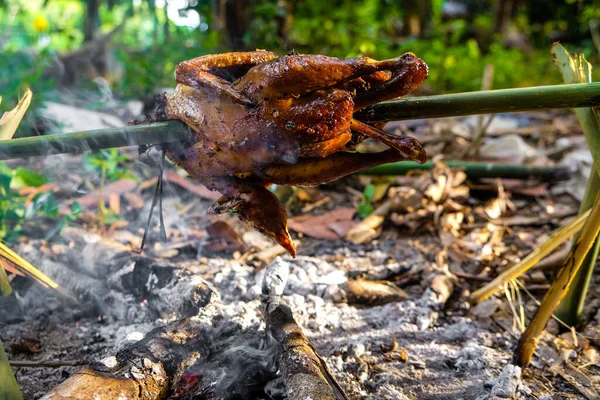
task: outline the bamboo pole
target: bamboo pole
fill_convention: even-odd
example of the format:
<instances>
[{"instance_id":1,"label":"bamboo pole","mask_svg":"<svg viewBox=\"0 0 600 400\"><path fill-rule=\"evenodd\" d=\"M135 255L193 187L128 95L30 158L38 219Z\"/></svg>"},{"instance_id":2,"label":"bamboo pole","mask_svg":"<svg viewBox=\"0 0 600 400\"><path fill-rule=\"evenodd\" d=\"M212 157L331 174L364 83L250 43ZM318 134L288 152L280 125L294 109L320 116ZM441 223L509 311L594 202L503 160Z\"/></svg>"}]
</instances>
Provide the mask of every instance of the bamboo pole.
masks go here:
<instances>
[{"instance_id":1,"label":"bamboo pole","mask_svg":"<svg viewBox=\"0 0 600 400\"><path fill-rule=\"evenodd\" d=\"M450 160L442 162L448 167L462 169L469 178L495 178L518 179L526 179L535 178L546 181L556 181L569 179L573 175L573 170L569 167L557 166L547 167L504 164L497 164L489 162L478 162L456 161ZM411 161L404 161L395 163L386 164L370 168L359 173L365 175L403 175L412 170L428 170L432 168L434 164L431 160L423 164L419 164Z\"/></svg>"},{"instance_id":2,"label":"bamboo pole","mask_svg":"<svg viewBox=\"0 0 600 400\"><path fill-rule=\"evenodd\" d=\"M14 139L0 142L0 160L69 153L78 153L86 151L91 151L109 148L157 144L162 143L182 141L189 137L189 131L180 121L167 121L148 124L130 125L125 127L38 136Z\"/></svg>"},{"instance_id":3,"label":"bamboo pole","mask_svg":"<svg viewBox=\"0 0 600 400\"><path fill-rule=\"evenodd\" d=\"M498 292L509 282L516 279L527 271L545 257L552 253L558 247L579 232L589 216L590 211L588 210L566 225L560 228L556 229L544 243L534 249L529 255L506 270L499 275L492 281L483 287L473 292L470 297L470 302L479 302L485 300Z\"/></svg>"},{"instance_id":4,"label":"bamboo pole","mask_svg":"<svg viewBox=\"0 0 600 400\"><path fill-rule=\"evenodd\" d=\"M517 112L547 109L600 106L600 83L588 83L524 88L462 93L436 96L416 97L379 103L355 114L355 118L370 122L424 118L451 117L504 112ZM126 127L23 138L0 142L0 160L65 153L76 153L107 148L165 143L185 140L189 134L188 130L182 123L175 121L168 121L149 124L131 125Z\"/></svg>"},{"instance_id":5,"label":"bamboo pole","mask_svg":"<svg viewBox=\"0 0 600 400\"><path fill-rule=\"evenodd\" d=\"M513 363L522 367L527 367L539 341L540 336L548 321L561 301L565 296L570 285L576 276L586 256L592 247L600 230L600 193L599 193L592 208L590 216L587 219L569 253L550 288L544 297L539 307L524 333L521 336L513 357Z\"/></svg>"},{"instance_id":6,"label":"bamboo pole","mask_svg":"<svg viewBox=\"0 0 600 400\"><path fill-rule=\"evenodd\" d=\"M504 112L516 112L563 108L591 107L600 105L600 83L556 85L484 91L409 98L402 99L379 103L365 109L355 114L355 118L369 122L383 122L387 121L472 115L479 114L490 114Z\"/></svg>"},{"instance_id":7,"label":"bamboo pole","mask_svg":"<svg viewBox=\"0 0 600 400\"><path fill-rule=\"evenodd\" d=\"M556 310L556 316L571 326L575 326L581 317L588 289L593 273L600 248L600 241L597 237L595 243L584 261L582 266L565 296ZM575 108L575 113L581 126L594 161L595 168L591 172L584 197L579 210L580 214L591 208L600 189L600 120L594 108ZM551 50L555 63L561 74L564 81L584 83L590 83L592 79L592 65L581 55L571 56L561 44L554 44Z\"/></svg>"}]
</instances>

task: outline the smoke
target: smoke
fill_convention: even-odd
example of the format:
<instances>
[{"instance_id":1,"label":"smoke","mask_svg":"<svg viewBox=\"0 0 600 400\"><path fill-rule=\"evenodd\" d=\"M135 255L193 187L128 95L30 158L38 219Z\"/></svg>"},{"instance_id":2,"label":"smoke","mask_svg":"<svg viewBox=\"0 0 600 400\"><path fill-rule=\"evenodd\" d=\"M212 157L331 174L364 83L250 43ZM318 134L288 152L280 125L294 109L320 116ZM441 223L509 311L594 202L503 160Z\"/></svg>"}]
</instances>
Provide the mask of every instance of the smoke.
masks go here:
<instances>
[{"instance_id":1,"label":"smoke","mask_svg":"<svg viewBox=\"0 0 600 400\"><path fill-rule=\"evenodd\" d=\"M181 380L175 389L175 398L180 399L209 400L257 399L266 397L265 388L269 382L277 378L276 373L278 369L279 347L277 343L263 331L258 331L254 328L244 329L234 322L224 322L220 327L216 327L202 335L200 347L195 349L201 354L197 362L185 371Z\"/></svg>"}]
</instances>

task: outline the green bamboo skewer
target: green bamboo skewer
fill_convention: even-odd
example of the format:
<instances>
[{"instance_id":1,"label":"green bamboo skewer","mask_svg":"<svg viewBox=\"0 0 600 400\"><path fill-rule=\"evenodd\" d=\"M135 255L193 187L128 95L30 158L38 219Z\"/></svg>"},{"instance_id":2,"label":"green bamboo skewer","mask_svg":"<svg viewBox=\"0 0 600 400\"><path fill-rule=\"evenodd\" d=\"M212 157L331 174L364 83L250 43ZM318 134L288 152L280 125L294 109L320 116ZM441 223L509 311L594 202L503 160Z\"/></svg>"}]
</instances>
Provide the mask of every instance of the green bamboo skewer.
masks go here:
<instances>
[{"instance_id":1,"label":"green bamboo skewer","mask_svg":"<svg viewBox=\"0 0 600 400\"><path fill-rule=\"evenodd\" d=\"M492 178L523 179L536 178L547 182L565 180L569 179L573 175L573 170L569 167L547 167L531 166L508 164L498 164L487 162L450 161L444 161L445 165L451 168L458 168L463 170L469 178ZM413 170L430 170L434 164L431 160L423 164L419 164L411 161L404 161L395 163L386 164L374 167L361 172L359 174L368 175L404 175Z\"/></svg>"},{"instance_id":2,"label":"green bamboo skewer","mask_svg":"<svg viewBox=\"0 0 600 400\"><path fill-rule=\"evenodd\" d=\"M69 153L76 153L99 150L109 148L157 144L182 141L189 137L189 130L180 121L167 121L148 124L132 125L123 127L39 136L14 139L0 142L0 160Z\"/></svg>"},{"instance_id":3,"label":"green bamboo skewer","mask_svg":"<svg viewBox=\"0 0 600 400\"><path fill-rule=\"evenodd\" d=\"M416 97L380 103L354 114L358 119L373 122L423 118L451 117L502 112L517 112L561 108L574 108L600 106L600 83L573 84L452 94L438 96ZM190 132L182 123L175 121L162 122L99 130L14 139L0 143L0 160L64 153L72 153L118 147L155 144L185 140Z\"/></svg>"},{"instance_id":4,"label":"green bamboo skewer","mask_svg":"<svg viewBox=\"0 0 600 400\"><path fill-rule=\"evenodd\" d=\"M477 114L490 114L504 112L516 112L564 108L591 107L598 106L600 102L600 82L584 84L571 84L485 91L407 98L379 103L365 109L355 114L355 118L369 122L384 122L388 121L472 115Z\"/></svg>"}]
</instances>

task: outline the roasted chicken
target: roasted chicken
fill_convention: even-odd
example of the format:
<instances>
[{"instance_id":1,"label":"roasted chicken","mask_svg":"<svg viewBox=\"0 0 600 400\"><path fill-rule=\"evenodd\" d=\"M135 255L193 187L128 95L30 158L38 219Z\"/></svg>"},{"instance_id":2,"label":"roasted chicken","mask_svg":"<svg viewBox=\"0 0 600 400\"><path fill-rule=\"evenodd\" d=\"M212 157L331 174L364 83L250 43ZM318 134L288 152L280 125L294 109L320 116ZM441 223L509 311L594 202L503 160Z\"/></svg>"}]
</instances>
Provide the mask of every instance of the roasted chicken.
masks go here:
<instances>
[{"instance_id":1,"label":"roasted chicken","mask_svg":"<svg viewBox=\"0 0 600 400\"><path fill-rule=\"evenodd\" d=\"M404 95L414 90L426 79L428 72L426 64L410 52L394 59L378 61L366 57L342 59L318 55L301 55L293 52L281 57L267 51L207 55L179 63L174 74L178 84L173 94L164 97L157 108L157 119L174 119L184 121L195 133L188 142L167 145L167 157L209 188L223 195L211 209L216 214L235 210L239 218L284 247L294 257L295 248L287 229L287 213L277 198L268 188L270 184L316 186L376 165L403 160L425 161L426 153L414 138L399 136L383 131L381 125L372 126L352 118L355 112L374 103ZM391 148L379 153L368 154L353 152L355 145L367 137L373 137Z\"/></svg>"}]
</instances>

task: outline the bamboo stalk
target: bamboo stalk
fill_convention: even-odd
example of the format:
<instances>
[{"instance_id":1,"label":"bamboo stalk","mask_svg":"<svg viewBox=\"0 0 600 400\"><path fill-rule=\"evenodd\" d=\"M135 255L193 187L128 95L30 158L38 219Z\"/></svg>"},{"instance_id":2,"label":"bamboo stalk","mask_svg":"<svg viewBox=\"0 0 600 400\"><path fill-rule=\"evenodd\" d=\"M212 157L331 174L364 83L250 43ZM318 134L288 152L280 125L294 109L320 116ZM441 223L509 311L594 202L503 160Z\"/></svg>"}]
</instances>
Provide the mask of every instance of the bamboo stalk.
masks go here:
<instances>
[{"instance_id":1,"label":"bamboo stalk","mask_svg":"<svg viewBox=\"0 0 600 400\"><path fill-rule=\"evenodd\" d=\"M369 122L401 120L406 119L449 117L504 112L517 112L546 109L600 106L600 83L589 83L510 89L452 94L438 96L416 97L380 103L354 114L356 118ZM65 153L76 153L107 148L165 143L185 140L189 135L188 130L182 123L175 121L136 125L117 128L15 139L0 143L0 160Z\"/></svg>"},{"instance_id":2,"label":"bamboo stalk","mask_svg":"<svg viewBox=\"0 0 600 400\"><path fill-rule=\"evenodd\" d=\"M17 382L13 373L7 356L4 349L2 341L0 339L0 399L7 400L23 400L23 397L21 393Z\"/></svg>"},{"instance_id":3,"label":"bamboo stalk","mask_svg":"<svg viewBox=\"0 0 600 400\"><path fill-rule=\"evenodd\" d=\"M459 168L463 170L469 178L491 178L524 179L535 178L546 181L568 180L572 175L574 171L569 167L545 167L504 164L496 164L488 162L477 162L455 161L450 160L443 163L451 168ZM404 161L374 167L361 172L359 174L370 175L403 175L412 170L430 170L434 164L431 160L423 164L419 164L415 162Z\"/></svg>"},{"instance_id":4,"label":"bamboo stalk","mask_svg":"<svg viewBox=\"0 0 600 400\"><path fill-rule=\"evenodd\" d=\"M529 363L538 343L540 335L558 305L565 295L569 286L577 275L578 271L590 249L591 249L600 230L600 192L596 199L590 215L587 219L576 241L573 245L559 272L557 277L544 297L534 317L521 337L514 355L513 361L517 366L526 367Z\"/></svg>"},{"instance_id":5,"label":"bamboo stalk","mask_svg":"<svg viewBox=\"0 0 600 400\"><path fill-rule=\"evenodd\" d=\"M591 107L598 106L600 101L600 83L589 83L584 85L580 84L572 84L483 91L400 99L373 105L355 114L355 118L369 122L385 122L387 121L472 115L479 114L490 114L504 112L516 112L562 108Z\"/></svg>"},{"instance_id":6,"label":"bamboo stalk","mask_svg":"<svg viewBox=\"0 0 600 400\"><path fill-rule=\"evenodd\" d=\"M557 316L566 323L572 326L576 325L581 316L586 297L600 248L600 239L596 237L596 241L583 263L583 264L565 296L556 310ZM585 194L579 210L580 215L593 206L596 196L600 189L600 120L594 108L575 108L575 112L584 134L594 161L595 168L591 172L587 185ZM592 82L592 65L581 55L571 56L565 48L559 44L554 44L551 51L556 65L565 81L585 84Z\"/></svg>"},{"instance_id":7,"label":"bamboo stalk","mask_svg":"<svg viewBox=\"0 0 600 400\"><path fill-rule=\"evenodd\" d=\"M109 148L157 144L171 142L182 141L188 138L189 131L180 121L167 121L149 124L131 125L123 127L40 136L14 139L0 142L0 160L68 153L78 153L86 151L91 151Z\"/></svg>"}]
</instances>

